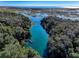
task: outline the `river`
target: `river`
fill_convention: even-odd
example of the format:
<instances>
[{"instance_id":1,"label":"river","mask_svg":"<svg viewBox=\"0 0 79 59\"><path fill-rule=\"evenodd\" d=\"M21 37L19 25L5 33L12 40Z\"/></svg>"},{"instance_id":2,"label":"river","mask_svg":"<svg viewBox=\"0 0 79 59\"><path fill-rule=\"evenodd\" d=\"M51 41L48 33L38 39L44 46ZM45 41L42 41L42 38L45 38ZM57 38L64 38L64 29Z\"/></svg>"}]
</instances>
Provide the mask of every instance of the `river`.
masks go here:
<instances>
[{"instance_id":1,"label":"river","mask_svg":"<svg viewBox=\"0 0 79 59\"><path fill-rule=\"evenodd\" d=\"M30 19L32 23L33 21L34 25L31 26L30 30L31 38L31 42L33 43L28 43L29 47L30 46L37 51L38 51L38 52L40 55L41 56L45 55L44 54L44 52L47 46L48 39L48 35L41 25L40 26L41 20L44 20L42 19L48 16L48 15L44 13L40 14L42 13L37 13L35 14L27 17L29 17L29 21Z\"/></svg>"}]
</instances>

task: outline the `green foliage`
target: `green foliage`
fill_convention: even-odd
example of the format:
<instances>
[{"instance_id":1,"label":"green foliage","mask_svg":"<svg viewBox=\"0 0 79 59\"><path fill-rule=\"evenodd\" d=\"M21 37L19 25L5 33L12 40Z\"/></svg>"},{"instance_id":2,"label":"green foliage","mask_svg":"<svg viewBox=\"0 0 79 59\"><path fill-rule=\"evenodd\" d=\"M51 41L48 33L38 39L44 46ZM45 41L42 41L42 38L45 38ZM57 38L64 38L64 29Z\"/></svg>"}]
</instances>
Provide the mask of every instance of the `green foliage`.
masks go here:
<instances>
[{"instance_id":1,"label":"green foliage","mask_svg":"<svg viewBox=\"0 0 79 59\"><path fill-rule=\"evenodd\" d=\"M0 10L0 16L1 14L0 19L0 58L25 58L29 57L30 58L39 57L41 56L37 53L39 52L37 52L30 47L28 48L23 47L19 44L18 39L20 39L20 38L24 40L24 38L20 35L25 31L27 33L29 33L29 29L31 24L29 20L27 20L29 19L23 16L12 12L7 11L3 11L1 12ZM19 37L17 40L16 34L20 34L19 35L18 37ZM19 20L19 21L16 25L17 20ZM25 36L29 36L29 37L31 36L27 35ZM5 16L7 17L2 17Z\"/></svg>"},{"instance_id":2,"label":"green foliage","mask_svg":"<svg viewBox=\"0 0 79 59\"><path fill-rule=\"evenodd\" d=\"M77 53L70 53L70 58L79 58L79 54Z\"/></svg>"},{"instance_id":3,"label":"green foliage","mask_svg":"<svg viewBox=\"0 0 79 59\"><path fill-rule=\"evenodd\" d=\"M75 57L74 56L78 57L79 55L78 56L79 52L79 21L64 20L62 20L56 17L50 16L41 21L41 24L45 30L46 30L49 35L49 39L47 47L47 53L48 51L47 57L51 57L50 58L54 57L55 59L55 57L58 58L59 56L59 58L63 57L61 58L70 57L69 55L71 55L71 57Z\"/></svg>"},{"instance_id":4,"label":"green foliage","mask_svg":"<svg viewBox=\"0 0 79 59\"><path fill-rule=\"evenodd\" d=\"M36 57L40 57L38 53L36 52L31 48L27 48L23 47L22 49L21 45L20 47L18 43L14 43L16 44L10 44L6 45L4 49L2 49L4 50L0 52L0 57L5 58L25 58L30 57L31 58Z\"/></svg>"}]
</instances>

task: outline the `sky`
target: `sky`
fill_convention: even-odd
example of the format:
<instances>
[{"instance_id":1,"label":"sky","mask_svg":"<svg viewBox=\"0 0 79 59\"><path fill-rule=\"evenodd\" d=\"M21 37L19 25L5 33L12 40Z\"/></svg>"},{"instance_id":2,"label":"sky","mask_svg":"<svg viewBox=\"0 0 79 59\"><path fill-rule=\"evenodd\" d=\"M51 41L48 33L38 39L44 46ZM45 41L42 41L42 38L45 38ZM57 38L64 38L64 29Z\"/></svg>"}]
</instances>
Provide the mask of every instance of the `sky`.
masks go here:
<instances>
[{"instance_id":1,"label":"sky","mask_svg":"<svg viewBox=\"0 0 79 59\"><path fill-rule=\"evenodd\" d=\"M34 7L61 7L66 8L64 7L71 8L79 8L79 1L0 1L0 6L18 6L31 7L29 6Z\"/></svg>"}]
</instances>

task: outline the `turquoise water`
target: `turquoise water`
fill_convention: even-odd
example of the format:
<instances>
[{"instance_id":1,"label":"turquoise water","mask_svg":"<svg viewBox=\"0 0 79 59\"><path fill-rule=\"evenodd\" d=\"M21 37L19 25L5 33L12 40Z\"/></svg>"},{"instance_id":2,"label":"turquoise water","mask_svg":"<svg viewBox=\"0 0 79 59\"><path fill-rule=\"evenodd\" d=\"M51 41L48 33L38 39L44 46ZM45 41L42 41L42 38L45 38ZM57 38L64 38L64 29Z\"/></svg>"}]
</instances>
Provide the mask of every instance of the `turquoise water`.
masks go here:
<instances>
[{"instance_id":1,"label":"turquoise water","mask_svg":"<svg viewBox=\"0 0 79 59\"><path fill-rule=\"evenodd\" d=\"M23 14L24 16L28 16L30 20L35 24L31 26L30 30L31 38L31 42L33 43L29 43L28 41L28 46L30 46L37 51L38 51L41 56L43 56L45 50L47 46L48 39L48 35L45 30L44 30L40 24L41 22L39 21L44 20L42 19L48 16L48 15L44 13L45 14L41 13L43 14L39 13L37 13L35 14L30 16Z\"/></svg>"},{"instance_id":2,"label":"turquoise water","mask_svg":"<svg viewBox=\"0 0 79 59\"><path fill-rule=\"evenodd\" d=\"M46 48L48 40L48 36L45 30L39 25L35 25L30 28L30 32L32 36L31 38L32 42L31 47L38 51L41 56L43 56L45 48Z\"/></svg>"},{"instance_id":3,"label":"turquoise water","mask_svg":"<svg viewBox=\"0 0 79 59\"><path fill-rule=\"evenodd\" d=\"M32 22L36 24L40 24L40 20L44 19L41 17L35 17L29 16L29 18Z\"/></svg>"},{"instance_id":4,"label":"turquoise water","mask_svg":"<svg viewBox=\"0 0 79 59\"><path fill-rule=\"evenodd\" d=\"M31 16L28 16L30 20L36 24L40 24L41 22L39 21L44 20L42 19L48 16L46 13L37 13ZM33 17L36 16L38 17Z\"/></svg>"}]
</instances>

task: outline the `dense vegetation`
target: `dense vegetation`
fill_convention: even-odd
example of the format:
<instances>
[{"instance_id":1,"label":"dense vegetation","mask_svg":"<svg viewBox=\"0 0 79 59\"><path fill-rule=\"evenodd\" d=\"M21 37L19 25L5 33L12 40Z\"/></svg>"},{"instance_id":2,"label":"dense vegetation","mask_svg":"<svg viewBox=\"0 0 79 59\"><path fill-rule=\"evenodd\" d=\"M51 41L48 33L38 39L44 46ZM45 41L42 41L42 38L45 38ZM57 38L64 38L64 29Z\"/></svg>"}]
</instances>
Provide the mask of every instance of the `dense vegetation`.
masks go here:
<instances>
[{"instance_id":1,"label":"dense vegetation","mask_svg":"<svg viewBox=\"0 0 79 59\"><path fill-rule=\"evenodd\" d=\"M65 20L60 19L56 17L50 16L46 18L43 18L45 19L41 21L41 24L45 30L46 30L49 35L49 40L47 46L47 57L50 57L48 58L53 57L59 58L57 57L61 58L65 57L63 58L67 57L71 58L72 57L79 57L79 21Z\"/></svg>"},{"instance_id":2,"label":"dense vegetation","mask_svg":"<svg viewBox=\"0 0 79 59\"><path fill-rule=\"evenodd\" d=\"M26 41L31 37L29 31L29 29L31 25L30 19L29 21L28 18L23 16L24 15L21 15L11 11L0 11L0 58L6 58L4 57L9 58L7 57L11 58L14 57L14 58L18 57L20 58L24 57L22 58L27 57L40 57L40 56L37 51L36 51L30 47L24 47L25 41ZM65 20L60 19L56 17L50 16L46 18L44 18L41 22L41 24L45 30L46 30L49 35L49 40L47 46L47 53L46 57L52 58L50 57L57 58L66 58L64 57L69 58L73 57L79 58L79 21Z\"/></svg>"},{"instance_id":3,"label":"dense vegetation","mask_svg":"<svg viewBox=\"0 0 79 59\"><path fill-rule=\"evenodd\" d=\"M8 58L9 56L9 58L14 57L14 58L18 57L22 58L23 57L40 57L38 53L30 47L25 48L23 45L25 44L24 40L26 39L26 41L29 37L30 39L29 29L31 25L31 23L28 19L28 18L23 16L19 14L13 13L15 12L7 11L0 11L0 58L6 58L4 57Z\"/></svg>"}]
</instances>

